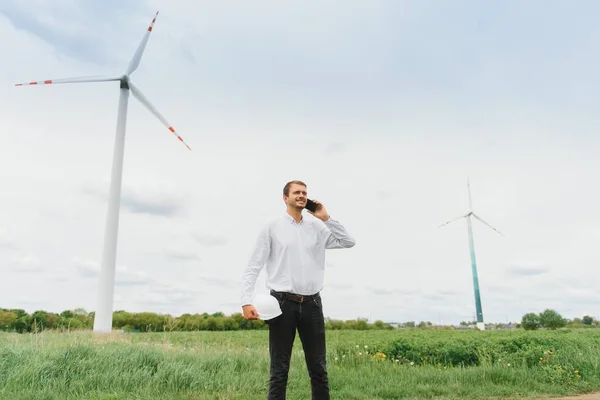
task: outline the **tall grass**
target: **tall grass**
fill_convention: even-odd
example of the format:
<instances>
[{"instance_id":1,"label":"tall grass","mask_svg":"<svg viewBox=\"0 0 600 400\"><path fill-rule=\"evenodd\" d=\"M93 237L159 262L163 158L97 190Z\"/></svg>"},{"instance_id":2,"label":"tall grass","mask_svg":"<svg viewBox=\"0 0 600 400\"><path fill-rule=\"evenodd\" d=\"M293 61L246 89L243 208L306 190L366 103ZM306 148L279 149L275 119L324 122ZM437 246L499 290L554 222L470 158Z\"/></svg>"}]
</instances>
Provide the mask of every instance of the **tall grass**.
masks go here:
<instances>
[{"instance_id":1,"label":"tall grass","mask_svg":"<svg viewBox=\"0 0 600 400\"><path fill-rule=\"evenodd\" d=\"M333 399L494 398L576 394L600 389L600 330L569 330L550 332L472 332L417 330L394 331L328 331L328 361ZM9 399L265 399L268 382L269 361L267 331L236 331L228 332L162 333L95 335L89 332L62 334L47 332L29 335L0 334L0 398ZM310 399L310 387L300 343L297 339L294 348L288 388L288 399Z\"/></svg>"}]
</instances>

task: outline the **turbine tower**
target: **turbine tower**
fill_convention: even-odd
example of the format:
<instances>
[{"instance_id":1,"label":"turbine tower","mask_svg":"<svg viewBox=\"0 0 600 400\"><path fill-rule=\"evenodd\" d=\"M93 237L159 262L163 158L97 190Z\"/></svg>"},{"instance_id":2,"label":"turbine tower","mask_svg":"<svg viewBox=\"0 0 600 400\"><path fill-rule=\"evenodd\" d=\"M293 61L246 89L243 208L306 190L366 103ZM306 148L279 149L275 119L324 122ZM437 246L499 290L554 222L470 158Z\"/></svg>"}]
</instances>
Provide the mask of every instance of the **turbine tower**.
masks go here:
<instances>
[{"instance_id":1,"label":"turbine tower","mask_svg":"<svg viewBox=\"0 0 600 400\"><path fill-rule=\"evenodd\" d=\"M125 74L118 76L101 76L55 79L15 84L19 86L72 83L109 82L113 81L118 82L120 90L112 167L102 258L97 297L97 306L94 323L94 332L110 332L112 328L113 300L114 296L116 253L117 248L121 191L128 103L130 92L141 103L190 150L190 148L163 116L148 100L131 80L131 75L138 67L159 12L157 11L127 67Z\"/></svg>"},{"instance_id":2,"label":"turbine tower","mask_svg":"<svg viewBox=\"0 0 600 400\"><path fill-rule=\"evenodd\" d=\"M476 308L477 328L481 330L485 330L485 327L482 309L476 261L474 246L471 217L473 217L499 234L504 236L502 233L481 218L473 212L470 185L468 178L467 180L469 204L469 212L466 214L448 221L441 225L440 228L453 222L460 219L465 218L467 222L468 236L473 281L475 301Z\"/></svg>"}]
</instances>

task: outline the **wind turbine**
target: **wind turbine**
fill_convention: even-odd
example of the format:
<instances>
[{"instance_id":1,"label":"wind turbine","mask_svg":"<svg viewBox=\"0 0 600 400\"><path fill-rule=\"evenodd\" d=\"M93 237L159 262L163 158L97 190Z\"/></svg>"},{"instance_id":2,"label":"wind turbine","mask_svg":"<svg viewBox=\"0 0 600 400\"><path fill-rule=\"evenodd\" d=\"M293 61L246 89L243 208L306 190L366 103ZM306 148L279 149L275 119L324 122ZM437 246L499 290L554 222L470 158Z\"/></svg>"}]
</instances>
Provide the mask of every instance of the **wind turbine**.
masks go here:
<instances>
[{"instance_id":1,"label":"wind turbine","mask_svg":"<svg viewBox=\"0 0 600 400\"><path fill-rule=\"evenodd\" d=\"M480 292L476 262L473 237L471 218L472 217L476 219L496 232L504 237L502 233L478 216L473 211L469 178L467 180L469 203L469 212L466 214L448 221L441 225L440 228L453 222L460 219L465 218L467 222L468 234L473 282L476 308L477 328L481 330L485 330L485 326L484 321L481 303Z\"/></svg>"},{"instance_id":2,"label":"wind turbine","mask_svg":"<svg viewBox=\"0 0 600 400\"><path fill-rule=\"evenodd\" d=\"M116 256L118 233L123 163L129 92L139 101L155 116L190 150L192 150L162 115L148 100L131 80L131 75L138 67L159 12L157 11L128 65L125 74L118 76L98 76L55 79L16 84L15 86L20 86L73 83L107 82L114 81L119 82L120 91L118 109L110 188L106 220L104 241L97 298L97 307L93 328L95 332L110 332L112 328L112 322Z\"/></svg>"}]
</instances>

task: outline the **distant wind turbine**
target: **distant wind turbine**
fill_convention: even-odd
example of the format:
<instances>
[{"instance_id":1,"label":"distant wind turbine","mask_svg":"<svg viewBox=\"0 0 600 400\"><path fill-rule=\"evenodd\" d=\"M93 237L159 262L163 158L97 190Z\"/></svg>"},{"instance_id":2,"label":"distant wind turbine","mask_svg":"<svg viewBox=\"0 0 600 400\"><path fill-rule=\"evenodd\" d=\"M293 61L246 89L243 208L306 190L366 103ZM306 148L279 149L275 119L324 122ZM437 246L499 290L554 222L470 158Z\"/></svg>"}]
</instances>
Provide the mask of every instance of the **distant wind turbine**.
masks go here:
<instances>
[{"instance_id":1,"label":"distant wind turbine","mask_svg":"<svg viewBox=\"0 0 600 400\"><path fill-rule=\"evenodd\" d=\"M158 11L146 31L126 70L125 74L121 76L99 76L56 79L15 84L20 86L67 83L82 83L118 81L120 86L116 133L114 148L111 179L103 249L97 301L97 309L95 314L94 327L94 332L110 332L112 328L113 300L114 294L116 256L119 220L119 213L126 127L129 94L131 90L131 94L139 101L155 116L189 149L191 149L182 138L153 105L147 99L131 80L130 76L138 67L157 17Z\"/></svg>"},{"instance_id":2,"label":"distant wind turbine","mask_svg":"<svg viewBox=\"0 0 600 400\"><path fill-rule=\"evenodd\" d=\"M484 321L481 302L475 253L471 220L471 217L473 217L499 234L504 236L502 233L478 216L473 211L470 187L470 183L468 179L467 180L469 203L469 212L466 214L448 221L441 225L440 228L462 218L466 218L467 224L470 253L474 290L476 310L477 328L481 330L485 330L485 326Z\"/></svg>"}]
</instances>

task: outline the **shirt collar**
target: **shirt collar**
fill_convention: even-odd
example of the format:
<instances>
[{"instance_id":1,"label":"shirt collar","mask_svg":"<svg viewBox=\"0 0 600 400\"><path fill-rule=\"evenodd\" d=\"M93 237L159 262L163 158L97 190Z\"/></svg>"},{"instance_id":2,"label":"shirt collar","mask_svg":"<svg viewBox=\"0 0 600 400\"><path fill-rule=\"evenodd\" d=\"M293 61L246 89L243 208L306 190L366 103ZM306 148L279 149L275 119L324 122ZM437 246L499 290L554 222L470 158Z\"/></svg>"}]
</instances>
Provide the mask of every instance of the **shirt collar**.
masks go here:
<instances>
[{"instance_id":1,"label":"shirt collar","mask_svg":"<svg viewBox=\"0 0 600 400\"><path fill-rule=\"evenodd\" d=\"M285 218L292 224L296 224L296 222L294 218L286 212L284 212L284 218ZM303 215L302 214L302 218L298 224L298 225L303 224L305 220Z\"/></svg>"}]
</instances>

